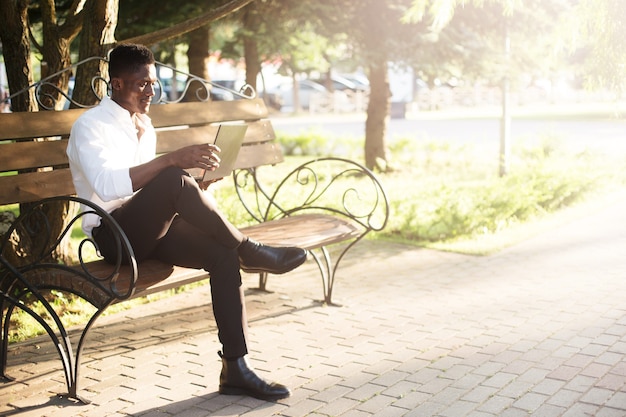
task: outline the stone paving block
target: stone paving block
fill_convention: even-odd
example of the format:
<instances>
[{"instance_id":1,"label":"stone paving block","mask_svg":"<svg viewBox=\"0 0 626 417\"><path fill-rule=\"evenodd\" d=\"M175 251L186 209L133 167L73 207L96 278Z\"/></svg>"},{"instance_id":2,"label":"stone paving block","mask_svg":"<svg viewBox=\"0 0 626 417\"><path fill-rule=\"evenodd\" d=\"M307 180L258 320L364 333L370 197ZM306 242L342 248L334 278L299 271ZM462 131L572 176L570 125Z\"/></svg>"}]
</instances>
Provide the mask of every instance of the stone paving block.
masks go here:
<instances>
[{"instance_id":1,"label":"stone paving block","mask_svg":"<svg viewBox=\"0 0 626 417\"><path fill-rule=\"evenodd\" d=\"M351 409L357 407L360 403L357 401L346 398L338 398L322 407L316 410L318 414L325 415L331 415L329 416L341 415Z\"/></svg>"},{"instance_id":2,"label":"stone paving block","mask_svg":"<svg viewBox=\"0 0 626 417\"><path fill-rule=\"evenodd\" d=\"M547 395L541 394L534 392L530 392L525 394L513 403L513 407L521 409L526 410L531 414L543 404L550 397Z\"/></svg>"},{"instance_id":3,"label":"stone paving block","mask_svg":"<svg viewBox=\"0 0 626 417\"><path fill-rule=\"evenodd\" d=\"M469 402L462 400L457 400L443 410L437 414L443 417L450 417L465 416L470 414L474 411L476 407L476 403Z\"/></svg>"},{"instance_id":4,"label":"stone paving block","mask_svg":"<svg viewBox=\"0 0 626 417\"><path fill-rule=\"evenodd\" d=\"M350 410L342 415L342 417L368 417L372 415L373 414L368 412L352 409L354 410ZM316 416L315 414L311 416L314 417L312 416L320 417L324 417L326 416L318 415Z\"/></svg>"},{"instance_id":5,"label":"stone paving block","mask_svg":"<svg viewBox=\"0 0 626 417\"><path fill-rule=\"evenodd\" d=\"M565 411L562 415L564 417L570 417L591 416L595 416L600 408L596 406L588 404L578 403L573 405Z\"/></svg>"},{"instance_id":6,"label":"stone paving block","mask_svg":"<svg viewBox=\"0 0 626 417\"><path fill-rule=\"evenodd\" d=\"M626 406L626 392L620 392L622 391L614 393L614 395L606 402L605 406L618 409L622 409L623 410Z\"/></svg>"},{"instance_id":7,"label":"stone paving block","mask_svg":"<svg viewBox=\"0 0 626 417\"><path fill-rule=\"evenodd\" d=\"M493 387L481 386L477 386L469 392L465 391L461 398L465 401L470 402L477 404L481 404L486 401L497 393L500 389Z\"/></svg>"},{"instance_id":8,"label":"stone paving block","mask_svg":"<svg viewBox=\"0 0 626 417\"><path fill-rule=\"evenodd\" d=\"M417 389L419 392L423 392L431 395L432 396L436 395L451 385L454 381L450 379L445 378L441 376L439 376L425 383L420 385Z\"/></svg>"},{"instance_id":9,"label":"stone paving block","mask_svg":"<svg viewBox=\"0 0 626 417\"><path fill-rule=\"evenodd\" d=\"M583 402L601 406L608 402L609 399L613 397L614 392L606 389L593 387L579 399Z\"/></svg>"},{"instance_id":10,"label":"stone paving block","mask_svg":"<svg viewBox=\"0 0 626 417\"><path fill-rule=\"evenodd\" d=\"M401 398L408 393L412 392L417 390L418 385L412 382L406 380L402 380L387 388L381 387L375 384L374 387L382 388L381 394L387 396L397 398Z\"/></svg>"},{"instance_id":11,"label":"stone paving block","mask_svg":"<svg viewBox=\"0 0 626 417\"><path fill-rule=\"evenodd\" d=\"M468 417L494 417L492 414L474 410L473 410L466 415Z\"/></svg>"},{"instance_id":12,"label":"stone paving block","mask_svg":"<svg viewBox=\"0 0 626 417\"><path fill-rule=\"evenodd\" d=\"M319 409L325 405L325 403L313 400L307 398L297 403L292 403L287 410L283 411L283 415L293 417L306 416L315 411Z\"/></svg>"},{"instance_id":13,"label":"stone paving block","mask_svg":"<svg viewBox=\"0 0 626 417\"><path fill-rule=\"evenodd\" d=\"M370 415L381 411L389 407L393 403L399 399L397 397L393 397L386 395L381 394L372 396L365 400L359 400L359 404L355 408L361 412L365 412ZM353 398L357 400L359 398Z\"/></svg>"},{"instance_id":14,"label":"stone paving block","mask_svg":"<svg viewBox=\"0 0 626 417\"><path fill-rule=\"evenodd\" d=\"M344 396L347 398L353 399L359 401L364 401L377 395L385 390L385 387L380 385L368 382L356 388L351 388ZM346 386L344 380L340 383L342 386Z\"/></svg>"},{"instance_id":15,"label":"stone paving block","mask_svg":"<svg viewBox=\"0 0 626 417\"><path fill-rule=\"evenodd\" d=\"M601 407L600 409L596 411L596 413L594 417L623 417L624 413L623 409L617 409L606 407Z\"/></svg>"},{"instance_id":16,"label":"stone paving block","mask_svg":"<svg viewBox=\"0 0 626 417\"><path fill-rule=\"evenodd\" d=\"M583 393L591 388L595 382L595 378L590 377L581 375L578 375L573 378L569 380L565 387L565 388Z\"/></svg>"},{"instance_id":17,"label":"stone paving block","mask_svg":"<svg viewBox=\"0 0 626 417\"><path fill-rule=\"evenodd\" d=\"M498 416L501 417L525 417L529 415L528 411L519 409L517 408L507 408Z\"/></svg>"},{"instance_id":18,"label":"stone paving block","mask_svg":"<svg viewBox=\"0 0 626 417\"><path fill-rule=\"evenodd\" d=\"M438 415L441 410L445 409L445 406L439 403L428 401L424 401L412 407L409 407L410 412L406 413L407 409L403 411L407 414L399 414L409 417L413 417L434 416ZM399 408L395 408L395 410L400 410Z\"/></svg>"},{"instance_id":19,"label":"stone paving block","mask_svg":"<svg viewBox=\"0 0 626 417\"><path fill-rule=\"evenodd\" d=\"M499 395L494 395L486 401L479 406L478 410L481 411L493 414L493 415L500 416L503 411L510 407L514 400L510 397Z\"/></svg>"}]
</instances>

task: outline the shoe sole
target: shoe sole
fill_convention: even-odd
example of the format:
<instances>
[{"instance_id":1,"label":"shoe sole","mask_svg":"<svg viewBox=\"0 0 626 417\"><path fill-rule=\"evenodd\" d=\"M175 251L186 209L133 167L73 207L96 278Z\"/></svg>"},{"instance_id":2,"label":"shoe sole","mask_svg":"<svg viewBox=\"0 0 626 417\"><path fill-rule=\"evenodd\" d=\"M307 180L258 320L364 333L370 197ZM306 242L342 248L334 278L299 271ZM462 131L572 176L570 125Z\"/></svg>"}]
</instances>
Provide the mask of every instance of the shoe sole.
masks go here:
<instances>
[{"instance_id":1,"label":"shoe sole","mask_svg":"<svg viewBox=\"0 0 626 417\"><path fill-rule=\"evenodd\" d=\"M307 257L307 253L305 251L305 255L296 263L292 266L287 267L281 270L271 270L256 268L247 268L242 265L240 269L247 273L268 273L278 275L286 273L291 271L296 268L300 266L306 261Z\"/></svg>"},{"instance_id":2,"label":"shoe sole","mask_svg":"<svg viewBox=\"0 0 626 417\"><path fill-rule=\"evenodd\" d=\"M261 400L270 401L274 401L290 397L290 393L271 395L265 395L261 394L242 388L238 387L224 386L221 385L219 388L219 393L223 395L243 395L253 397Z\"/></svg>"}]
</instances>

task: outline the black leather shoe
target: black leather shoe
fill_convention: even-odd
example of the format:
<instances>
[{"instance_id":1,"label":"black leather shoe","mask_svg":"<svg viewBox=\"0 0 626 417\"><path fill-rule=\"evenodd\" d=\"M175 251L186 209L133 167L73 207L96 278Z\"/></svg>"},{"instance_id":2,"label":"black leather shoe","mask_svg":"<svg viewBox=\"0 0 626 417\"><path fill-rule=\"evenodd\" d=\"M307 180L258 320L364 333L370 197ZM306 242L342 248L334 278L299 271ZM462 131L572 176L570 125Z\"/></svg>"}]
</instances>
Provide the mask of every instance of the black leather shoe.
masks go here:
<instances>
[{"instance_id":1,"label":"black leather shoe","mask_svg":"<svg viewBox=\"0 0 626 417\"><path fill-rule=\"evenodd\" d=\"M220 376L219 393L226 395L247 395L259 399L269 401L274 401L289 397L291 393L288 388L281 384L275 383L268 383L256 375L253 370L248 367L245 357L229 360L222 356L222 370Z\"/></svg>"},{"instance_id":2,"label":"black leather shoe","mask_svg":"<svg viewBox=\"0 0 626 417\"><path fill-rule=\"evenodd\" d=\"M253 273L264 272L275 274L283 274L290 271L303 264L307 256L306 250L296 247L277 247L267 246L251 239L248 239L239 246L238 251L241 269L247 272Z\"/></svg>"}]
</instances>

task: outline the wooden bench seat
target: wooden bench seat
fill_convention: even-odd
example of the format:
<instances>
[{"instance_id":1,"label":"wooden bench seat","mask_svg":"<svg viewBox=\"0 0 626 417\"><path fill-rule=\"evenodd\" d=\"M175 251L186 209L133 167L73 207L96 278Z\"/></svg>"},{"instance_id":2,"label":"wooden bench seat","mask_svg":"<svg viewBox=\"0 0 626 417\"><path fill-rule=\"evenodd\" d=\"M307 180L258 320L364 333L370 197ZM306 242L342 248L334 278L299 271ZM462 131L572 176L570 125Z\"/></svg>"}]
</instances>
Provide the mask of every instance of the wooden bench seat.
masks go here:
<instances>
[{"instance_id":1,"label":"wooden bench seat","mask_svg":"<svg viewBox=\"0 0 626 417\"><path fill-rule=\"evenodd\" d=\"M65 151L71 126L84 109L0 114L0 205L20 204L21 214L0 242L0 376L6 377L9 321L14 308L21 308L33 316L44 328L57 348L64 367L69 397L79 398L78 389L81 351L87 334L96 319L110 305L209 278L205 271L176 267L156 261L147 261L137 265L130 245L123 232L111 217L96 206L76 197ZM307 249L319 268L323 289L323 302L332 304L332 292L338 265L350 248L370 232L384 228L388 217L388 203L382 187L374 175L360 164L340 158L319 158L300 165L271 187L261 181L261 172L284 160L263 100L243 98L238 100L219 102L183 102L151 105L150 115L157 132L157 153L163 154L190 144L205 143L214 137L220 123L236 122L249 124L232 179L234 189L251 221L241 227L245 234L264 243L280 246L295 245ZM79 245L68 250L81 218L77 208L82 202L113 227L120 246L119 260L112 265L101 260L91 260L95 244L87 237L78 238ZM70 292L92 303L97 310L81 332L78 344L72 342L64 325L49 299L50 290ZM28 307L31 300L40 300L53 320L45 320ZM327 246L344 244L337 259L332 262ZM266 290L268 274L259 274L259 288ZM68 255L63 263L58 261L58 252Z\"/></svg>"}]
</instances>

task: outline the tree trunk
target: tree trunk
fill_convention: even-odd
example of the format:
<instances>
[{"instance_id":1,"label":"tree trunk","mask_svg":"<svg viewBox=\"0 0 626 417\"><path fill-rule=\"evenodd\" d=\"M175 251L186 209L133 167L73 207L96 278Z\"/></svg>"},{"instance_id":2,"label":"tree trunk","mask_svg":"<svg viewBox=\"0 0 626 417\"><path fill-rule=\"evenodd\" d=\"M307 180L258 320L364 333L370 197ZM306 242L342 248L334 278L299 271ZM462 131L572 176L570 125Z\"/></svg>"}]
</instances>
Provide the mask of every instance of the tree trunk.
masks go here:
<instances>
[{"instance_id":1,"label":"tree trunk","mask_svg":"<svg viewBox=\"0 0 626 417\"><path fill-rule=\"evenodd\" d=\"M292 79L292 83L293 89L292 87L293 101L293 108L292 110L294 113L298 113L302 112L301 100L300 99L300 92L299 85L296 72L292 69L291 71Z\"/></svg>"},{"instance_id":2,"label":"tree trunk","mask_svg":"<svg viewBox=\"0 0 626 417\"><path fill-rule=\"evenodd\" d=\"M365 14L365 30L363 34L363 47L368 53L370 90L370 95L367 110L367 114L365 138L365 165L370 169L385 172L388 168L387 154L385 141L387 128L388 118L390 111L390 89L388 77L388 46L389 39L388 26L385 20L389 15L389 5L387 1L373 0L367 0L363 7L369 12Z\"/></svg>"},{"instance_id":3,"label":"tree trunk","mask_svg":"<svg viewBox=\"0 0 626 417\"><path fill-rule=\"evenodd\" d=\"M79 49L79 61L94 56L106 57L109 49L115 44L114 32L117 24L118 8L118 0L94 0L86 3L83 12L83 27ZM92 61L79 66L77 70L74 91L74 97L77 102L86 105L92 105L98 102L96 95L101 98L107 94L107 85L103 82L92 83L92 78L98 76L108 79L106 62L100 61Z\"/></svg>"},{"instance_id":4,"label":"tree trunk","mask_svg":"<svg viewBox=\"0 0 626 417\"><path fill-rule=\"evenodd\" d=\"M42 36L44 41L41 47L39 48L42 55L41 68L41 77L42 79L59 71L71 65L70 52L70 48L71 38L62 38L60 34L60 29L57 22L54 0L39 1L42 17ZM50 110L61 110L63 103L61 92L68 91L70 72L65 72L55 77L42 86L41 90L40 99L43 109Z\"/></svg>"},{"instance_id":5,"label":"tree trunk","mask_svg":"<svg viewBox=\"0 0 626 417\"><path fill-rule=\"evenodd\" d=\"M67 24L74 22L76 27L68 33L67 38L62 35L61 27L57 24L57 20L54 0L39 1L42 14L42 29L44 42L40 49L42 56L42 79L63 70L71 65L70 48L71 41L75 38L81 26L77 20L73 20L68 16ZM47 110L62 110L63 102L61 92L67 92L71 73L66 71L49 80L42 86L39 99L41 106L40 111ZM47 205L47 217L50 221L50 230L53 236L58 236L66 227L65 219L70 215L68 203L59 202ZM70 250L68 241L65 245L57 246L51 258L63 262L69 261L68 256ZM21 210L27 209L29 205L21 205ZM36 245L40 242L35 241L31 243Z\"/></svg>"},{"instance_id":6,"label":"tree trunk","mask_svg":"<svg viewBox=\"0 0 626 417\"><path fill-rule=\"evenodd\" d=\"M390 110L390 90L388 78L387 62L376 62L369 65L370 96L367 110L367 114L365 138L365 165L370 169L384 172L388 170L386 146L386 136L388 117Z\"/></svg>"},{"instance_id":7,"label":"tree trunk","mask_svg":"<svg viewBox=\"0 0 626 417\"><path fill-rule=\"evenodd\" d=\"M10 94L15 94L33 83L32 68L30 61L30 47L27 12L30 0L0 0L0 37L6 69L9 89ZM28 111L38 111L34 90L11 98L11 108L13 112Z\"/></svg>"},{"instance_id":8,"label":"tree trunk","mask_svg":"<svg viewBox=\"0 0 626 417\"><path fill-rule=\"evenodd\" d=\"M246 68L246 83L251 86L257 92L257 77L261 70L261 65L256 38L254 34L258 32L260 22L258 14L254 8L254 3L246 8L243 18L244 34L243 39L244 53L244 57Z\"/></svg>"},{"instance_id":9,"label":"tree trunk","mask_svg":"<svg viewBox=\"0 0 626 417\"><path fill-rule=\"evenodd\" d=\"M211 79L208 71L209 51L209 45L210 39L208 26L203 26L189 33L188 36L189 46L187 51L187 55L189 64L189 73L200 77L206 80ZM184 99L186 101L197 101L207 99L207 93L205 86L196 81L189 83L189 88Z\"/></svg>"}]
</instances>

